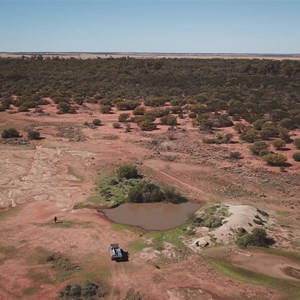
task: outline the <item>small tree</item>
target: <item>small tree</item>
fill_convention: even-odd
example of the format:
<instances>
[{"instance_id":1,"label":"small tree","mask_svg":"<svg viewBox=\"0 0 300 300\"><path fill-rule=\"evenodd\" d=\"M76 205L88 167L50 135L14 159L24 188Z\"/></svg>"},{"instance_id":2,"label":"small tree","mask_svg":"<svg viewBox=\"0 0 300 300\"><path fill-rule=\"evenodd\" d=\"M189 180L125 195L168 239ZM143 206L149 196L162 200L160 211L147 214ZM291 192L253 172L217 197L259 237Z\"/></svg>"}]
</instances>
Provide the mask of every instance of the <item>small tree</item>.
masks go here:
<instances>
[{"instance_id":1,"label":"small tree","mask_svg":"<svg viewBox=\"0 0 300 300\"><path fill-rule=\"evenodd\" d=\"M280 150L285 147L286 144L284 140L281 139L277 139L273 141L272 144L273 145L275 149Z\"/></svg>"}]
</instances>

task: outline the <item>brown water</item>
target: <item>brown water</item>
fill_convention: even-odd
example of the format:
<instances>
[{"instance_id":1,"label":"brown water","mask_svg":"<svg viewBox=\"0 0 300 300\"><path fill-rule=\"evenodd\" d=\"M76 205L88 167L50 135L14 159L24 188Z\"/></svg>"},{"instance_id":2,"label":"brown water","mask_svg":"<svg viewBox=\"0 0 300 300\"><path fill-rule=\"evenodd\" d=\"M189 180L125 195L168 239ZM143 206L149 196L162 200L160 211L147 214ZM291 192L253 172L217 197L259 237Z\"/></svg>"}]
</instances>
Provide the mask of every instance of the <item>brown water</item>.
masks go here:
<instances>
[{"instance_id":1,"label":"brown water","mask_svg":"<svg viewBox=\"0 0 300 300\"><path fill-rule=\"evenodd\" d=\"M123 204L116 208L110 209L103 209L102 212L111 220L116 223L138 226L143 228L147 230L166 230L174 228L180 225L187 219L188 215L194 212L201 207L199 204L191 203L187 202L187 203L178 204L166 203L156 203L128 204Z\"/></svg>"}]
</instances>

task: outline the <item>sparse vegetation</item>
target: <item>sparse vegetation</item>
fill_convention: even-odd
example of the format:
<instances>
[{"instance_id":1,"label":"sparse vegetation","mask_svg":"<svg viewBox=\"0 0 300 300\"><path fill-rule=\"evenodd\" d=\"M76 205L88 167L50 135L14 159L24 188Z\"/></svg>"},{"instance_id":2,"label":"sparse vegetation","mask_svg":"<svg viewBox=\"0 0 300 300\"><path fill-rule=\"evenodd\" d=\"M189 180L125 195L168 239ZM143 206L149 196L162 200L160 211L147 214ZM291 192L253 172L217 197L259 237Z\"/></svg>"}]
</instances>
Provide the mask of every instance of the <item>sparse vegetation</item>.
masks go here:
<instances>
[{"instance_id":1,"label":"sparse vegetation","mask_svg":"<svg viewBox=\"0 0 300 300\"><path fill-rule=\"evenodd\" d=\"M262 141L255 141L253 145L252 144L250 148L252 152L255 155L260 155L261 151L267 151L269 147L269 146L266 142Z\"/></svg>"},{"instance_id":2,"label":"sparse vegetation","mask_svg":"<svg viewBox=\"0 0 300 300\"><path fill-rule=\"evenodd\" d=\"M284 140L280 139L275 139L272 143L273 147L277 150L280 150L284 148L286 144Z\"/></svg>"},{"instance_id":3,"label":"sparse vegetation","mask_svg":"<svg viewBox=\"0 0 300 300\"><path fill-rule=\"evenodd\" d=\"M95 283L88 280L87 280L82 283L82 285L74 284L69 284L59 291L59 297L63 299L73 300L84 299L95 300L99 298L100 297L104 297L107 293L102 287Z\"/></svg>"},{"instance_id":4,"label":"sparse vegetation","mask_svg":"<svg viewBox=\"0 0 300 300\"><path fill-rule=\"evenodd\" d=\"M28 139L33 140L39 140L40 138L40 132L36 130L29 130L27 131L28 137Z\"/></svg>"},{"instance_id":5,"label":"sparse vegetation","mask_svg":"<svg viewBox=\"0 0 300 300\"><path fill-rule=\"evenodd\" d=\"M117 170L117 175L119 180L120 180L124 179L139 178L140 176L138 172L137 168L135 165L127 164L123 164L125 165L121 165Z\"/></svg>"},{"instance_id":6,"label":"sparse vegetation","mask_svg":"<svg viewBox=\"0 0 300 300\"><path fill-rule=\"evenodd\" d=\"M99 119L93 119L92 124L95 126L100 126L101 124L101 120Z\"/></svg>"},{"instance_id":7,"label":"sparse vegetation","mask_svg":"<svg viewBox=\"0 0 300 300\"><path fill-rule=\"evenodd\" d=\"M261 228L254 228L251 233L247 233L244 231L239 231L239 233L236 242L240 247L254 246L261 247L268 247L272 242L273 244L273 240L267 237L267 234L265 229ZM262 225L262 223L258 225Z\"/></svg>"},{"instance_id":8,"label":"sparse vegetation","mask_svg":"<svg viewBox=\"0 0 300 300\"><path fill-rule=\"evenodd\" d=\"M287 159L284 155L276 153L270 153L268 154L263 156L263 158L267 163L268 165L273 166L285 166L287 161Z\"/></svg>"},{"instance_id":9,"label":"sparse vegetation","mask_svg":"<svg viewBox=\"0 0 300 300\"><path fill-rule=\"evenodd\" d=\"M297 149L300 149L300 138L298 138L294 140L294 144Z\"/></svg>"},{"instance_id":10,"label":"sparse vegetation","mask_svg":"<svg viewBox=\"0 0 300 300\"><path fill-rule=\"evenodd\" d=\"M298 162L300 162L300 152L297 152L293 154L293 159Z\"/></svg>"},{"instance_id":11,"label":"sparse vegetation","mask_svg":"<svg viewBox=\"0 0 300 300\"><path fill-rule=\"evenodd\" d=\"M242 154L238 151L232 151L234 152L230 152L230 158L233 159L242 159Z\"/></svg>"},{"instance_id":12,"label":"sparse vegetation","mask_svg":"<svg viewBox=\"0 0 300 300\"><path fill-rule=\"evenodd\" d=\"M10 128L8 129L4 129L1 134L1 137L5 139L8 138L16 138L20 137L20 133L14 128Z\"/></svg>"}]
</instances>

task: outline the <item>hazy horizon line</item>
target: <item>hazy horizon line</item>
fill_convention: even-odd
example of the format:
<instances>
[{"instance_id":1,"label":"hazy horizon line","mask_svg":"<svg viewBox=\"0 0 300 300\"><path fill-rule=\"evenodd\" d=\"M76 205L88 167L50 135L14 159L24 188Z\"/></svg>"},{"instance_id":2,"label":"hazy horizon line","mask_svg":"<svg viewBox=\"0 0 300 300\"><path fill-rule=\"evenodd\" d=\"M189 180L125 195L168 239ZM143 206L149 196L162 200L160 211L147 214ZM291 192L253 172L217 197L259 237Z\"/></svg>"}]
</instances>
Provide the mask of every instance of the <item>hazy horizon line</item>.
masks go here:
<instances>
[{"instance_id":1,"label":"hazy horizon line","mask_svg":"<svg viewBox=\"0 0 300 300\"><path fill-rule=\"evenodd\" d=\"M56 54L157 54L155 55L160 54L165 55L163 54L176 55L184 54L187 55L268 55L275 56L296 55L300 55L300 52L296 53L275 53L253 52L158 52L153 51L155 52L149 51L151 52L143 51L0 51L0 54Z\"/></svg>"}]
</instances>

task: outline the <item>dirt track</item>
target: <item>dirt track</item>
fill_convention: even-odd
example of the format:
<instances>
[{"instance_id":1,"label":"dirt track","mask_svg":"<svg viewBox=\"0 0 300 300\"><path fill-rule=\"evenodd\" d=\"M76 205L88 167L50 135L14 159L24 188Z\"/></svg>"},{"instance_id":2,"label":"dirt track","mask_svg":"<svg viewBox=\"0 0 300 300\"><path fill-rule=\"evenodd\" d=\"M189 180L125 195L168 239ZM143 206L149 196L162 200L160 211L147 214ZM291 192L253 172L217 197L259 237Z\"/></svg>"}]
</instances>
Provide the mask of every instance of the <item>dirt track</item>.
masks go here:
<instances>
[{"instance_id":1,"label":"dirt track","mask_svg":"<svg viewBox=\"0 0 300 300\"><path fill-rule=\"evenodd\" d=\"M149 135L142 134L134 127L132 133L126 133L121 129L113 129L112 124L117 118L117 114L103 115L95 111L79 113L75 116L58 116L49 106L47 116L1 113L0 126L14 125L21 129L30 124L38 127L44 139L34 142L29 145L0 145L0 153L2 158L0 169L0 203L1 207L14 206L8 210L0 213L1 232L0 247L0 299L6 300L19 298L42 299L50 299L56 297L58 290L69 282L80 282L85 279L90 278L103 282L109 287L110 293L108 299L124 299L129 288L133 288L149 299L227 299L234 297L268 299L277 299L281 296L266 288L238 282L218 273L202 258L190 252L185 254L174 252L175 259L170 263L167 259L159 261L161 269L155 268L156 259L145 263L139 251L131 251L129 262L117 264L111 262L107 254L107 245L118 240L126 250L133 242L141 239L140 233L113 229L111 223L92 209L73 210L74 203L86 201L94 191L94 184L96 177L110 170L120 163L130 161L140 163L141 170L153 180L174 185L194 201L203 203L215 200L229 200L235 203L254 203L274 212L284 210L288 212L288 216L284 220L285 224L290 224L289 233L295 240L299 239L299 205L296 198L290 194L297 194L298 187L291 178L288 186L289 194L275 189L266 191L260 182L246 180L241 174L230 172L237 167L226 170L229 161L222 162L217 158L203 157L204 162L199 162L200 156L185 153L181 145L187 142L178 133L178 140L163 143L175 144L178 150L158 151L148 148L147 143L165 133L165 128ZM72 273L71 279L65 281L57 280L58 273L45 260L45 253L53 253L58 251L66 255L81 268L79 272ZM87 140L82 142L71 142L65 137L58 136L58 125L79 125ZM103 121L104 126L94 129L82 127L83 121L89 121L98 116ZM169 161L164 158L172 154L183 158L179 161ZM54 216L70 225L63 227L61 222L55 226L52 221ZM197 148L198 136L188 146ZM212 151L203 145L201 149L203 154ZM281 244L291 248L292 244L283 239ZM276 173L271 173L269 181L277 180ZM260 197L261 193L266 193L268 197ZM240 169L248 168L246 163Z\"/></svg>"}]
</instances>

